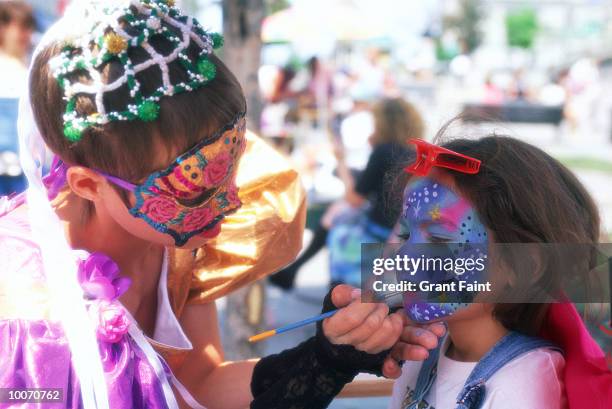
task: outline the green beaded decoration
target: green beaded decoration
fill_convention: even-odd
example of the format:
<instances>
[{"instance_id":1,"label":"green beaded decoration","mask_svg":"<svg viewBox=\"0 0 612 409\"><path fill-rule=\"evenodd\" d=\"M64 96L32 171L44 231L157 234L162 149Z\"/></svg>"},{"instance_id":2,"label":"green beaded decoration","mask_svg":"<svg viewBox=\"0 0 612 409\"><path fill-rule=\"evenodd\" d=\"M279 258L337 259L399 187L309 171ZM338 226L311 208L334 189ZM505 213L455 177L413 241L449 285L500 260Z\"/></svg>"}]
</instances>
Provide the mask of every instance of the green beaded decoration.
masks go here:
<instances>
[{"instance_id":1,"label":"green beaded decoration","mask_svg":"<svg viewBox=\"0 0 612 409\"><path fill-rule=\"evenodd\" d=\"M160 108L159 104L155 103L151 101L144 101L138 108L138 118L146 122L154 121L158 117Z\"/></svg>"},{"instance_id":2,"label":"green beaded decoration","mask_svg":"<svg viewBox=\"0 0 612 409\"><path fill-rule=\"evenodd\" d=\"M211 61L206 58L200 58L197 65L197 71L206 78L207 78L211 79L215 77L216 73L216 66Z\"/></svg>"},{"instance_id":3,"label":"green beaded decoration","mask_svg":"<svg viewBox=\"0 0 612 409\"><path fill-rule=\"evenodd\" d=\"M224 41L224 39L222 35L218 33L212 33L211 35L213 43L213 47L215 50L220 48L223 47Z\"/></svg>"},{"instance_id":4,"label":"green beaded decoration","mask_svg":"<svg viewBox=\"0 0 612 409\"><path fill-rule=\"evenodd\" d=\"M72 142L75 142L81 139L82 133L82 129L77 128L71 123L67 123L64 127L64 134L67 139Z\"/></svg>"},{"instance_id":5,"label":"green beaded decoration","mask_svg":"<svg viewBox=\"0 0 612 409\"><path fill-rule=\"evenodd\" d=\"M223 45L223 37L217 33L209 33L194 19L181 13L172 0L126 0L119 6L110 7L99 4L90 6L89 16L92 20L90 33L80 38L71 39L59 55L49 62L54 75L63 90L67 104L64 116L64 135L71 142L79 142L85 130L93 126L106 124L113 121L124 121L139 120L147 122L156 120L159 116L161 98L195 90L203 86L216 77L216 66L207 57L216 49ZM162 83L151 95L144 95L136 75L140 72L155 66L161 71ZM107 112L103 96L124 86L128 88L130 98L123 109ZM101 83L101 74L104 64L117 59L123 67L123 75L111 83ZM81 115L76 110L76 99L77 95L92 95L96 103L96 111L88 115ZM174 46L174 51L168 55L161 55L148 42L153 37L162 37ZM176 61L186 71L188 80L176 83L172 83L167 66ZM129 50L139 48L150 54L150 59L136 63L131 61ZM189 57L187 51L194 42L201 51L195 61ZM92 83L83 83L73 79L82 75L72 75L78 72L87 74Z\"/></svg>"}]
</instances>

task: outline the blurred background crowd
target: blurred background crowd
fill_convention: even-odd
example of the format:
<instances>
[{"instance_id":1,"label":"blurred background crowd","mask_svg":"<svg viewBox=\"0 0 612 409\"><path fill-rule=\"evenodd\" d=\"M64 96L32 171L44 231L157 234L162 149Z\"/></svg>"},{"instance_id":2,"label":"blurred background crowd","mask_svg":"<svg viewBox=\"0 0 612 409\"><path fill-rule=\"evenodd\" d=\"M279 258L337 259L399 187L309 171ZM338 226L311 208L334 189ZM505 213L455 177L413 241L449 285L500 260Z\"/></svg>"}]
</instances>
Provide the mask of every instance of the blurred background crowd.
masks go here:
<instances>
[{"instance_id":1,"label":"blurred background crowd","mask_svg":"<svg viewBox=\"0 0 612 409\"><path fill-rule=\"evenodd\" d=\"M492 131L517 137L544 149L573 170L595 198L601 212L604 232L612 232L612 1L606 0L238 0L183 0L176 3L196 16L207 28L224 33L225 46L220 55L242 82L249 104L249 126L287 155L299 170L308 193L309 207L305 250L297 263L272 277L269 289L258 285L218 304L227 312L225 340L230 358L257 353L270 353L295 344L297 339L308 336L312 327L277 338L254 349L243 340L258 329L280 326L317 311L330 282L352 280L342 273L342 265L356 253L344 238L353 236L382 242L391 232L394 210L383 206L382 176L393 161L402 161L408 137L432 140L441 126L458 116L448 133L475 137ZM0 0L0 194L11 194L25 187L18 160L16 129L17 99L23 91L31 52L43 32L61 15L69 0ZM325 246L335 241L347 257L331 261ZM360 403L348 400L334 404L336 408L375 407L381 402ZM353 226L338 237L328 234L335 222ZM611 339L594 323L593 333L605 345ZM228 305L239 305L242 316L234 317ZM330 263L339 263L335 273L330 274Z\"/></svg>"}]
</instances>

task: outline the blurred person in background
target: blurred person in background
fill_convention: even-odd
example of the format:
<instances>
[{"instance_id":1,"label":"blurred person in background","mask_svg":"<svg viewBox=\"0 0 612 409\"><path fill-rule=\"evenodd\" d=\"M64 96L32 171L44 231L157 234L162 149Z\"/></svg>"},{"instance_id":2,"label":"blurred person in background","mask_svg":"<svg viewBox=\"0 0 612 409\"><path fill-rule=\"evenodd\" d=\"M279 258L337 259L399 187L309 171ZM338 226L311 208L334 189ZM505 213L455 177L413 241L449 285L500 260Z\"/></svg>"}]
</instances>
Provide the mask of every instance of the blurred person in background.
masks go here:
<instances>
[{"instance_id":1,"label":"blurred person in background","mask_svg":"<svg viewBox=\"0 0 612 409\"><path fill-rule=\"evenodd\" d=\"M364 171L355 179L345 161L343 145L337 144L335 152L338 162L337 174L345 185L345 195L344 199L332 204L323 217L309 245L294 263L270 277L271 283L285 290L292 290L298 270L326 245L330 244L331 266L331 285L343 282L359 285L360 255L360 243L365 242L370 243L386 241L389 236L401 209L391 197L395 191L392 184L394 175L409 158L411 151L408 147L408 141L413 138L423 139L425 128L424 121L416 108L410 103L400 98L389 98L379 101L372 109L374 120L374 131L369 140L373 148Z\"/></svg>"},{"instance_id":2,"label":"blurred person in background","mask_svg":"<svg viewBox=\"0 0 612 409\"><path fill-rule=\"evenodd\" d=\"M502 105L504 101L504 95L503 91L497 86L493 80L493 76L490 74L485 78L484 93L483 102L488 105Z\"/></svg>"},{"instance_id":3,"label":"blurred person in background","mask_svg":"<svg viewBox=\"0 0 612 409\"><path fill-rule=\"evenodd\" d=\"M579 59L572 64L569 70L567 80L569 93L567 110L571 119L570 124L570 129L574 134L581 135L598 132L593 125L597 123L596 118L596 114L604 92L601 86L601 80L599 63L595 58L588 56Z\"/></svg>"},{"instance_id":4,"label":"blurred person in background","mask_svg":"<svg viewBox=\"0 0 612 409\"><path fill-rule=\"evenodd\" d=\"M23 1L15 0L2 0L0 4L0 74L0 98L18 98L25 88L29 55L30 56L32 35L36 26L32 8Z\"/></svg>"},{"instance_id":5,"label":"blurred person in background","mask_svg":"<svg viewBox=\"0 0 612 409\"><path fill-rule=\"evenodd\" d=\"M18 107L18 98L26 91L27 75L27 67L30 55L32 35L36 26L32 8L23 1L11 0L0 0L0 195L7 195L22 191L26 185L17 154L18 148L16 122Z\"/></svg>"},{"instance_id":6,"label":"blurred person in background","mask_svg":"<svg viewBox=\"0 0 612 409\"><path fill-rule=\"evenodd\" d=\"M299 117L297 110L297 101L298 93L291 88L291 83L297 74L291 66L286 66L279 69L275 76L268 94L264 96L266 103L261 115L261 133L280 150L285 154L289 154L293 148L293 139L290 134L292 129L298 121Z\"/></svg>"},{"instance_id":7,"label":"blurred person in background","mask_svg":"<svg viewBox=\"0 0 612 409\"><path fill-rule=\"evenodd\" d=\"M307 65L310 77L305 94L308 99L308 104L319 107L323 104L329 101L333 94L333 87L331 75L327 68L323 64L317 56L313 56L308 60Z\"/></svg>"},{"instance_id":8,"label":"blurred person in background","mask_svg":"<svg viewBox=\"0 0 612 409\"><path fill-rule=\"evenodd\" d=\"M356 99L369 99L374 100L382 97L385 92L385 84L389 80L381 61L381 53L377 48L372 48L367 50L365 57L358 62L355 68L356 79L351 90L351 95Z\"/></svg>"},{"instance_id":9,"label":"blurred person in background","mask_svg":"<svg viewBox=\"0 0 612 409\"><path fill-rule=\"evenodd\" d=\"M290 66L286 66L281 69L280 70L272 93L269 98L271 103L277 103L285 101L289 99L295 98L296 92L291 89L290 86L291 81L295 78L296 73L294 69Z\"/></svg>"},{"instance_id":10,"label":"blurred person in background","mask_svg":"<svg viewBox=\"0 0 612 409\"><path fill-rule=\"evenodd\" d=\"M334 93L331 70L316 56L313 56L308 60L306 65L308 74L308 79L305 88L300 94L300 107L301 115L304 115L312 121L312 125L321 129L326 129L328 125L328 117L331 103Z\"/></svg>"},{"instance_id":11,"label":"blurred person in background","mask_svg":"<svg viewBox=\"0 0 612 409\"><path fill-rule=\"evenodd\" d=\"M529 87L525 77L525 73L523 69L516 69L513 74L512 84L509 91L508 98L510 101L517 102L528 102L531 98Z\"/></svg>"},{"instance_id":12,"label":"blurred person in background","mask_svg":"<svg viewBox=\"0 0 612 409\"><path fill-rule=\"evenodd\" d=\"M538 102L547 106L565 106L568 96L566 86L568 71L569 70L565 69L556 74L550 74L551 79L548 83L544 84L540 89L538 93Z\"/></svg>"}]
</instances>

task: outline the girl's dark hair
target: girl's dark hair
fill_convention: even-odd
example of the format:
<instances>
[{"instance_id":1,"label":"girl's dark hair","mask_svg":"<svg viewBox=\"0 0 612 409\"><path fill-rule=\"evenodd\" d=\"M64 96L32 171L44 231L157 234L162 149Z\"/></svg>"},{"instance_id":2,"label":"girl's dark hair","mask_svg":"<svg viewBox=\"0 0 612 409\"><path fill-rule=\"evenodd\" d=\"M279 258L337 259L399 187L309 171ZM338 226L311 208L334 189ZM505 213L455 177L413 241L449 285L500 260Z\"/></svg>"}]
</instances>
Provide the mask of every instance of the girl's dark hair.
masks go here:
<instances>
[{"instance_id":1,"label":"girl's dark hair","mask_svg":"<svg viewBox=\"0 0 612 409\"><path fill-rule=\"evenodd\" d=\"M476 140L456 139L441 145L453 151L482 160L480 172L476 176L450 171L459 191L470 200L485 226L493 232L495 243L533 243L596 244L599 239L600 218L595 203L577 178L563 165L540 149L514 138L495 135ZM529 303L499 304L495 305L493 313L496 319L509 329L536 336L547 309L547 304ZM544 265L532 260L526 260L528 267L515 272L518 280L534 280L534 274L541 288L555 288L563 278L559 276L558 267L564 267L560 263L567 262L568 256L562 255L551 263ZM592 266L592 256L586 263Z\"/></svg>"},{"instance_id":2,"label":"girl's dark hair","mask_svg":"<svg viewBox=\"0 0 612 409\"><path fill-rule=\"evenodd\" d=\"M45 48L35 59L30 79L30 95L35 119L46 143L52 151L68 164L86 166L134 182L138 181L155 170L155 163L160 161L158 147L166 147L168 162L200 141L212 137L216 131L229 122L238 114L246 110L246 101L240 84L223 62L213 55L208 58L216 65L216 77L210 82L197 90L162 98L160 102L160 113L158 119L152 122L134 121L111 122L105 125L88 128L83 134L82 139L75 143L68 141L64 135L62 118L67 105L63 98L63 92L49 67L49 60L60 53L65 44L57 42ZM161 70L155 65L136 75L144 95L150 95L162 84ZM104 96L104 102L108 111L122 109L130 99L128 89L126 85ZM112 59L101 68L102 83L110 83L123 74L123 68L117 59ZM80 94L77 99L76 109L79 114L93 114L96 110L93 95ZM163 55L170 55L174 46L161 36L150 38L150 45ZM177 60L168 66L172 82L188 81L187 73ZM151 58L143 48L131 48L129 52L134 65ZM87 82L91 80L85 72L77 72L72 80ZM190 58L196 60L199 50L193 42L188 51ZM162 23L170 30L176 31L175 27Z\"/></svg>"}]
</instances>

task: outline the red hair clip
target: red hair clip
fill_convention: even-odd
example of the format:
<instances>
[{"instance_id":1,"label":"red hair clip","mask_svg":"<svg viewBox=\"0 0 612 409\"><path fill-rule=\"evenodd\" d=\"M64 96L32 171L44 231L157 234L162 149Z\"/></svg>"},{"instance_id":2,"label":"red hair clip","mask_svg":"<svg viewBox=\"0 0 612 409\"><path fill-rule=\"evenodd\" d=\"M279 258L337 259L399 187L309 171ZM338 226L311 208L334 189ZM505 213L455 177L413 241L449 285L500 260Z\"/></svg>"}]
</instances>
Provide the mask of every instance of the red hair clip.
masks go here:
<instances>
[{"instance_id":1,"label":"red hair clip","mask_svg":"<svg viewBox=\"0 0 612 409\"><path fill-rule=\"evenodd\" d=\"M479 172L481 161L476 159L424 141L419 139L412 139L408 141L416 146L416 158L414 163L405 168L406 172L419 176L426 176L434 166L441 167L468 174L476 174Z\"/></svg>"}]
</instances>

